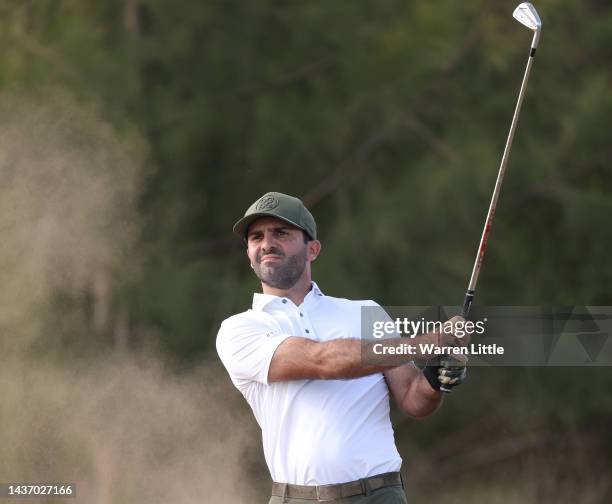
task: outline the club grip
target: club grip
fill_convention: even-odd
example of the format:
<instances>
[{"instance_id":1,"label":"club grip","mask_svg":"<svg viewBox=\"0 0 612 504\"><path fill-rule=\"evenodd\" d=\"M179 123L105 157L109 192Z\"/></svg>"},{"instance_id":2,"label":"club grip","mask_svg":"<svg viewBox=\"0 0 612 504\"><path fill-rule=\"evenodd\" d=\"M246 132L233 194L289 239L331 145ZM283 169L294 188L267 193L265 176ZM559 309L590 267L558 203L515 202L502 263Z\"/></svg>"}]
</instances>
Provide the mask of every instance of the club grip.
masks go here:
<instances>
[{"instance_id":1,"label":"club grip","mask_svg":"<svg viewBox=\"0 0 612 504\"><path fill-rule=\"evenodd\" d=\"M473 290L467 290L464 300L461 312L461 316L466 319L468 318L471 306L475 295L475 291Z\"/></svg>"},{"instance_id":2,"label":"club grip","mask_svg":"<svg viewBox=\"0 0 612 504\"><path fill-rule=\"evenodd\" d=\"M475 294L475 290L468 289L465 296L461 312L461 316L466 319L468 318L470 310ZM452 392L452 387L448 387L445 385L440 385L440 391L446 394Z\"/></svg>"}]
</instances>

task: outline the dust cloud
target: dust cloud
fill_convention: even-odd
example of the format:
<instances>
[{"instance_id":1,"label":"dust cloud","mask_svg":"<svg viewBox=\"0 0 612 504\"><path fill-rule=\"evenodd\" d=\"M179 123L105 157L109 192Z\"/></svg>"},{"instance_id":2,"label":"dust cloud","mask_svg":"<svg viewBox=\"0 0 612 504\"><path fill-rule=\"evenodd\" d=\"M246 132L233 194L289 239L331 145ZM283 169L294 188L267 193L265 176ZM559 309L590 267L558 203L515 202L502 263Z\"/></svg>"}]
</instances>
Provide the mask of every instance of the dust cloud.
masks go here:
<instances>
[{"instance_id":1,"label":"dust cloud","mask_svg":"<svg viewBox=\"0 0 612 504\"><path fill-rule=\"evenodd\" d=\"M108 317L112 274L122 265L138 235L136 200L143 175L144 145L135 138L120 139L109 125L99 119L94 109L82 109L63 94L51 94L44 97L5 95L0 98L0 234L0 284L0 327L11 331L2 338L2 351L23 349L39 331L35 324L54 290L75 292L90 291L96 296L95 323L102 326Z\"/></svg>"},{"instance_id":2,"label":"dust cloud","mask_svg":"<svg viewBox=\"0 0 612 504\"><path fill-rule=\"evenodd\" d=\"M3 482L76 482L78 499L68 502L109 503L172 502L178 503L255 502L247 497L252 492L239 468L256 432L242 424L252 424L240 404L234 404L216 370L202 369L178 376L151 358L108 359L87 369L63 370L54 366L21 360L4 363L0 371L0 393L2 397L0 424L0 474ZM242 412L242 420L233 416Z\"/></svg>"},{"instance_id":3,"label":"dust cloud","mask_svg":"<svg viewBox=\"0 0 612 504\"><path fill-rule=\"evenodd\" d=\"M77 499L37 499L31 502L136 503L146 502L201 503L224 501L241 503L256 502L253 478L253 453L258 453L258 434L254 419L214 358L180 374L163 356L150 351L130 352L124 347L81 360L61 361L39 350L55 338L47 324L53 296L58 292L90 295L92 308L85 314L78 307L63 314L62 329L76 332L84 344L103 331L126 336L125 316L113 307L117 278L133 257L139 231L137 200L145 175L146 147L135 132L116 133L93 107L87 108L59 92L36 97L3 93L0 102L0 274L0 482L76 482ZM267 484L267 473L260 478Z\"/></svg>"}]
</instances>

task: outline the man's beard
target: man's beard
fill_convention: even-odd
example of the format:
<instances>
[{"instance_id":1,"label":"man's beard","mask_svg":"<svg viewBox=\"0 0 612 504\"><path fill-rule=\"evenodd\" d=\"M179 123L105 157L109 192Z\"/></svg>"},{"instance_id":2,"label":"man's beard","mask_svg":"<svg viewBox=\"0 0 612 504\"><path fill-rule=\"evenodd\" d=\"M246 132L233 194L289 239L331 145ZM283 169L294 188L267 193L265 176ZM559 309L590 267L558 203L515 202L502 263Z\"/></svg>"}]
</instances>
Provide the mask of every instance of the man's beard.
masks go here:
<instances>
[{"instance_id":1,"label":"man's beard","mask_svg":"<svg viewBox=\"0 0 612 504\"><path fill-rule=\"evenodd\" d=\"M292 256L287 256L280 250L273 248L264 255L258 255L253 266L256 276L264 283L271 287L279 289L286 290L294 286L302 275L306 267L307 247L304 247L302 251ZM281 261L261 264L261 260L267 255L273 255L282 257Z\"/></svg>"}]
</instances>

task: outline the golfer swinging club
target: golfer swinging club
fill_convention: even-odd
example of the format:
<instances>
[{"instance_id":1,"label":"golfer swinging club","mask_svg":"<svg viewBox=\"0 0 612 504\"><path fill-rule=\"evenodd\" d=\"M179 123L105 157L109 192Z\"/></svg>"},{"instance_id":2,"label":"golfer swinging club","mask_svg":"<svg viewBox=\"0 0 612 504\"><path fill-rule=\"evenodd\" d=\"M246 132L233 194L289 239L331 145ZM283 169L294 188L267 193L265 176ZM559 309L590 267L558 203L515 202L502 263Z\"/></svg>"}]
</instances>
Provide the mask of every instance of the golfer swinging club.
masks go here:
<instances>
[{"instance_id":1,"label":"golfer swinging club","mask_svg":"<svg viewBox=\"0 0 612 504\"><path fill-rule=\"evenodd\" d=\"M400 471L402 461L396 448L390 419L389 391L404 413L420 419L431 414L439 407L443 393L439 391L441 383L451 387L459 385L465 379L465 365L450 367L427 367L422 371L406 358L400 365L365 364L361 351L361 306L377 306L371 301L354 301L326 296L312 280L311 267L321 251L313 216L298 198L271 191L257 200L234 226L234 233L246 241L248 258L255 273L261 282L263 293L254 293L252 309L228 318L222 324L217 337L217 351L234 384L247 400L262 431L264 455L273 480L271 503L303 504L307 501L331 501L335 503L376 504L406 502ZM434 333L438 344L468 344L451 334Z\"/></svg>"}]
</instances>

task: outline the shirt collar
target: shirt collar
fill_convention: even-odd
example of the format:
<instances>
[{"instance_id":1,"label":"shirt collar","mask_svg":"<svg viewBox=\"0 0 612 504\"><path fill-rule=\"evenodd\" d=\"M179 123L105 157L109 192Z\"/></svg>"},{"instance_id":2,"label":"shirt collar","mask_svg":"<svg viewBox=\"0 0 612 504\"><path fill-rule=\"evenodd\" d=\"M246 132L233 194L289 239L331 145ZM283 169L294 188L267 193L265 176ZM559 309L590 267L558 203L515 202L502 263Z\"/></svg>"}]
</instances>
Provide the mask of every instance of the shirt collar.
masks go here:
<instances>
[{"instance_id":1,"label":"shirt collar","mask_svg":"<svg viewBox=\"0 0 612 504\"><path fill-rule=\"evenodd\" d=\"M275 301L279 301L284 298L277 296L269 294L259 293L254 293L252 305L252 309L256 311L263 311L267 305ZM311 300L315 300L319 297L325 296L324 295L319 288L313 280L312 287L305 297L303 302L306 303Z\"/></svg>"}]
</instances>

